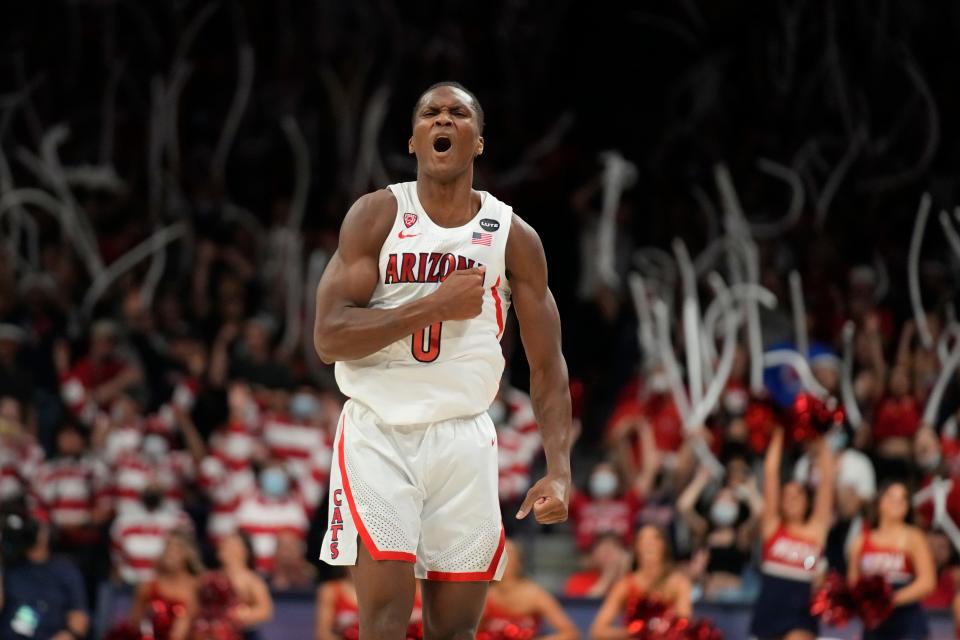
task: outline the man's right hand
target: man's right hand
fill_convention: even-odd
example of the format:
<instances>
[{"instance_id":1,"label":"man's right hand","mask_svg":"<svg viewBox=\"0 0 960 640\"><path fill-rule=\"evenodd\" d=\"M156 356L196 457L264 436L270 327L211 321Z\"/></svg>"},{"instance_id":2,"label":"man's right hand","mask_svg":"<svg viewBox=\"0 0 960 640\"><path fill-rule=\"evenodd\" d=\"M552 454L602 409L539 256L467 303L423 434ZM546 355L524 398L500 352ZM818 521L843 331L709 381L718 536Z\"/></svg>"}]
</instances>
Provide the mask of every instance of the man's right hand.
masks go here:
<instances>
[{"instance_id":1,"label":"man's right hand","mask_svg":"<svg viewBox=\"0 0 960 640\"><path fill-rule=\"evenodd\" d=\"M474 318L481 313L483 301L485 267L474 267L469 269L459 270L450 273L434 293L435 301L438 307L441 321L454 320L466 320Z\"/></svg>"}]
</instances>

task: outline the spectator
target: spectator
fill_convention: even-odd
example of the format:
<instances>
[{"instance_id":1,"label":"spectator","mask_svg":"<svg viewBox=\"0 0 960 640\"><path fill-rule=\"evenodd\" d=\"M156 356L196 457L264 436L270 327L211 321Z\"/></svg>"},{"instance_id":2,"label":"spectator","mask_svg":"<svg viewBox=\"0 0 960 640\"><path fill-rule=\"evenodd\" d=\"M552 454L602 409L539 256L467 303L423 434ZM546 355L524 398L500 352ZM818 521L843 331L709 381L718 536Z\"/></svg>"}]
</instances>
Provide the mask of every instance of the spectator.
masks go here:
<instances>
[{"instance_id":1,"label":"spectator","mask_svg":"<svg viewBox=\"0 0 960 640\"><path fill-rule=\"evenodd\" d=\"M253 544L257 570L264 574L270 574L273 569L277 554L280 535L284 532L289 532L300 540L304 540L309 526L308 508L298 491L292 486L289 475L280 463L273 461L265 465L258 475L258 487L244 498L237 509L236 518L238 530L250 536Z\"/></svg>"},{"instance_id":2,"label":"spectator","mask_svg":"<svg viewBox=\"0 0 960 640\"><path fill-rule=\"evenodd\" d=\"M541 439L529 395L508 385L505 381L501 386L488 412L497 432L499 483L499 494L502 513L514 513L518 511L530 486L531 468L536 458L542 451ZM516 520L506 519L505 522L508 532L518 524Z\"/></svg>"},{"instance_id":3,"label":"spectator","mask_svg":"<svg viewBox=\"0 0 960 640\"><path fill-rule=\"evenodd\" d=\"M837 462L836 489L836 516L828 534L825 550L825 555L830 568L846 575L849 552L853 541L862 530L869 517L868 509L876 495L876 478L874 469L868 457L859 451L848 449L839 456Z\"/></svg>"},{"instance_id":4,"label":"spectator","mask_svg":"<svg viewBox=\"0 0 960 640\"><path fill-rule=\"evenodd\" d=\"M563 592L566 597L578 597L603 598L615 584L629 572L632 560L631 555L623 543L621 536L613 534L603 534L595 538L589 555L585 559L586 568L573 574L567 579Z\"/></svg>"},{"instance_id":5,"label":"spectator","mask_svg":"<svg viewBox=\"0 0 960 640\"><path fill-rule=\"evenodd\" d=\"M40 509L57 529L62 548L79 552L95 544L101 537L100 528L109 520L111 513L109 474L107 467L88 452L86 432L75 422L66 422L57 435L57 456L41 464L34 481L33 490Z\"/></svg>"},{"instance_id":6,"label":"spectator","mask_svg":"<svg viewBox=\"0 0 960 640\"><path fill-rule=\"evenodd\" d=\"M264 418L263 441L269 456L283 464L302 492L307 503L313 510L325 495L332 456L332 439L324 429L329 417L325 415L329 408L322 403L313 390L308 388L302 388L291 396L284 392L277 392L283 403L280 409Z\"/></svg>"},{"instance_id":7,"label":"spectator","mask_svg":"<svg viewBox=\"0 0 960 640\"><path fill-rule=\"evenodd\" d=\"M692 615L691 584L685 573L675 569L668 539L664 533L651 525L646 525L637 533L634 546L638 566L636 571L621 579L607 595L590 629L591 638L595 640L612 640L625 637L626 619L623 626L617 625L617 618L634 607L637 602L644 599L655 599L667 605L668 611L680 617L688 618Z\"/></svg>"},{"instance_id":8,"label":"spectator","mask_svg":"<svg viewBox=\"0 0 960 640\"><path fill-rule=\"evenodd\" d=\"M927 608L945 609L951 607L955 596L960 590L960 567L958 563L957 551L953 546L949 538L943 531L934 529L926 532L927 542L930 548L934 563L937 577L937 583L933 592L923 599L923 606Z\"/></svg>"},{"instance_id":9,"label":"spectator","mask_svg":"<svg viewBox=\"0 0 960 640\"><path fill-rule=\"evenodd\" d=\"M616 469L612 463L602 462L594 466L589 477L589 494L576 492L571 500L570 515L573 525L576 544L579 550L588 551L598 535L610 533L620 536L622 540L629 541L641 502L629 486L624 490Z\"/></svg>"},{"instance_id":10,"label":"spectator","mask_svg":"<svg viewBox=\"0 0 960 640\"><path fill-rule=\"evenodd\" d=\"M29 488L30 480L36 477L40 466L44 459L44 453L25 424L24 405L14 396L0 396L0 502L24 497Z\"/></svg>"},{"instance_id":11,"label":"spectator","mask_svg":"<svg viewBox=\"0 0 960 640\"><path fill-rule=\"evenodd\" d=\"M695 559L698 573L702 567L704 596L708 599L739 599L748 596L744 591L744 573L749 562L762 502L755 480L749 476L746 460L742 453L734 452L729 458L723 485L702 499L712 477L707 468L701 468L678 500L677 508L690 530L700 557Z\"/></svg>"},{"instance_id":12,"label":"spectator","mask_svg":"<svg viewBox=\"0 0 960 640\"><path fill-rule=\"evenodd\" d=\"M287 529L280 531L277 535L277 546L272 569L269 576L270 585L276 591L303 590L312 588L316 580L316 568L306 560L306 544L303 536L300 532Z\"/></svg>"},{"instance_id":13,"label":"spectator","mask_svg":"<svg viewBox=\"0 0 960 640\"><path fill-rule=\"evenodd\" d=\"M145 584L154 578L156 568L167 542L174 533L192 530L192 525L186 513L176 505L166 501L162 487L152 482L141 492L139 504L132 505L114 520L110 533L114 567L121 580L129 584Z\"/></svg>"},{"instance_id":14,"label":"spectator","mask_svg":"<svg viewBox=\"0 0 960 640\"><path fill-rule=\"evenodd\" d=\"M551 640L575 640L580 637L577 628L553 596L523 574L523 557L517 545L508 539L505 549L508 561L501 580L492 582L488 589L486 603L479 627L479 632L498 636L507 634L508 630L525 637L541 637L541 629L544 621L553 629Z\"/></svg>"},{"instance_id":15,"label":"spectator","mask_svg":"<svg viewBox=\"0 0 960 640\"><path fill-rule=\"evenodd\" d=\"M144 632L143 640L188 640L190 628L198 610L197 598L198 580L203 568L198 553L191 537L183 532L173 531L168 535L151 573L155 577L139 584L129 616L129 621L133 628Z\"/></svg>"},{"instance_id":16,"label":"spectator","mask_svg":"<svg viewBox=\"0 0 960 640\"><path fill-rule=\"evenodd\" d=\"M3 576L2 609L0 613L0 640L21 640L29 638L48 638L52 640L72 640L85 637L89 626L86 597L82 577L77 569L67 560L50 555L50 527L25 515L9 514L5 516L2 533Z\"/></svg>"},{"instance_id":17,"label":"spectator","mask_svg":"<svg viewBox=\"0 0 960 640\"><path fill-rule=\"evenodd\" d=\"M913 439L919 429L922 409L913 392L909 368L898 364L891 370L887 392L878 405L874 414L872 433L878 468L882 476L906 478L912 454Z\"/></svg>"},{"instance_id":18,"label":"spectator","mask_svg":"<svg viewBox=\"0 0 960 640\"><path fill-rule=\"evenodd\" d=\"M93 323L90 332L90 345L88 354L73 366L69 367L69 355L63 342L58 348L57 367L60 375L63 398L68 407L83 421L92 422L97 409L107 409L118 396L129 388L142 382L143 375L140 369L121 353L118 347L120 334L118 325L111 320L101 319Z\"/></svg>"},{"instance_id":19,"label":"spectator","mask_svg":"<svg viewBox=\"0 0 960 640\"><path fill-rule=\"evenodd\" d=\"M248 385L237 381L228 388L228 420L226 426L216 431L211 438L209 455L203 458L199 470L199 483L211 503L211 511L207 524L207 534L214 541L237 530L237 511L245 497L256 492L256 476L252 462L263 458L263 449L257 434L259 414Z\"/></svg>"}]
</instances>

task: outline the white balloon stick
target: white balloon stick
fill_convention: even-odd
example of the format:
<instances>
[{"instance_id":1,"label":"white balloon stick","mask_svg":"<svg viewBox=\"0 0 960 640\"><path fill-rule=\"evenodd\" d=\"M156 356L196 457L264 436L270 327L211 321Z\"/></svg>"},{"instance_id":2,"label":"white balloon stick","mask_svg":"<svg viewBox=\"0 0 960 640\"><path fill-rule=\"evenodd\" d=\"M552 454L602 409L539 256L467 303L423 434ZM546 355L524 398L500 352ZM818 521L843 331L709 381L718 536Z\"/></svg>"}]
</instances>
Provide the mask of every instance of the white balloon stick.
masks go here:
<instances>
[{"instance_id":1,"label":"white balloon stick","mask_svg":"<svg viewBox=\"0 0 960 640\"><path fill-rule=\"evenodd\" d=\"M909 247L908 264L908 277L910 300L917 331L923 345L927 349L932 349L934 345L932 335L929 328L922 302L919 279L919 264L920 252L925 228L931 204L931 198L929 193L925 193L921 199Z\"/></svg>"},{"instance_id":2,"label":"white balloon stick","mask_svg":"<svg viewBox=\"0 0 960 640\"><path fill-rule=\"evenodd\" d=\"M789 286L791 298L792 313L797 351L807 359L809 356L809 348L806 313L803 294L801 277L797 270L792 270L789 275Z\"/></svg>"},{"instance_id":3,"label":"white balloon stick","mask_svg":"<svg viewBox=\"0 0 960 640\"><path fill-rule=\"evenodd\" d=\"M848 421L855 430L860 428L863 422L863 418L858 405L853 384L853 370L854 348L855 326L853 321L848 320L843 327L843 352L841 386L841 394L843 403Z\"/></svg>"}]
</instances>

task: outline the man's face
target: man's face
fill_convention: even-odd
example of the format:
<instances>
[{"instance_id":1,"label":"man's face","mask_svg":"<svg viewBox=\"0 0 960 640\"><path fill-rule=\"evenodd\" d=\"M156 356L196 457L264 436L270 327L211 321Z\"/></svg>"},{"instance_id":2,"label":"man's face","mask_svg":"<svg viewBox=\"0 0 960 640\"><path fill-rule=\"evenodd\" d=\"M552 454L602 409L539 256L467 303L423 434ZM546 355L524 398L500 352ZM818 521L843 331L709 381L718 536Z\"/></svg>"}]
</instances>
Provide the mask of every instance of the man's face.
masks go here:
<instances>
[{"instance_id":1,"label":"man's face","mask_svg":"<svg viewBox=\"0 0 960 640\"><path fill-rule=\"evenodd\" d=\"M483 151L483 139L479 133L479 124L469 95L458 89L446 86L435 89L422 97L415 116L412 135L408 144L409 152L417 156L418 171L443 182L453 180L471 167L475 157Z\"/></svg>"}]
</instances>

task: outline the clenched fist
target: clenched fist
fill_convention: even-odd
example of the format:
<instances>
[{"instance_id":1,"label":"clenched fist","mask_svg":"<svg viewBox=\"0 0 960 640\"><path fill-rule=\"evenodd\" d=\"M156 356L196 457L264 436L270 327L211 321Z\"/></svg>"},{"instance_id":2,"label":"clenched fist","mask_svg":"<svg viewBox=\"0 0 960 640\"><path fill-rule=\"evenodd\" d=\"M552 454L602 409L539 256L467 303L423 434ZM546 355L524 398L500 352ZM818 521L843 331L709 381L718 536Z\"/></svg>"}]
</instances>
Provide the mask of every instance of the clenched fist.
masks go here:
<instances>
[{"instance_id":1,"label":"clenched fist","mask_svg":"<svg viewBox=\"0 0 960 640\"><path fill-rule=\"evenodd\" d=\"M483 287L485 268L481 266L452 272L440 285L436 291L432 294L439 309L441 320L466 320L476 317L481 313L484 291Z\"/></svg>"}]
</instances>

